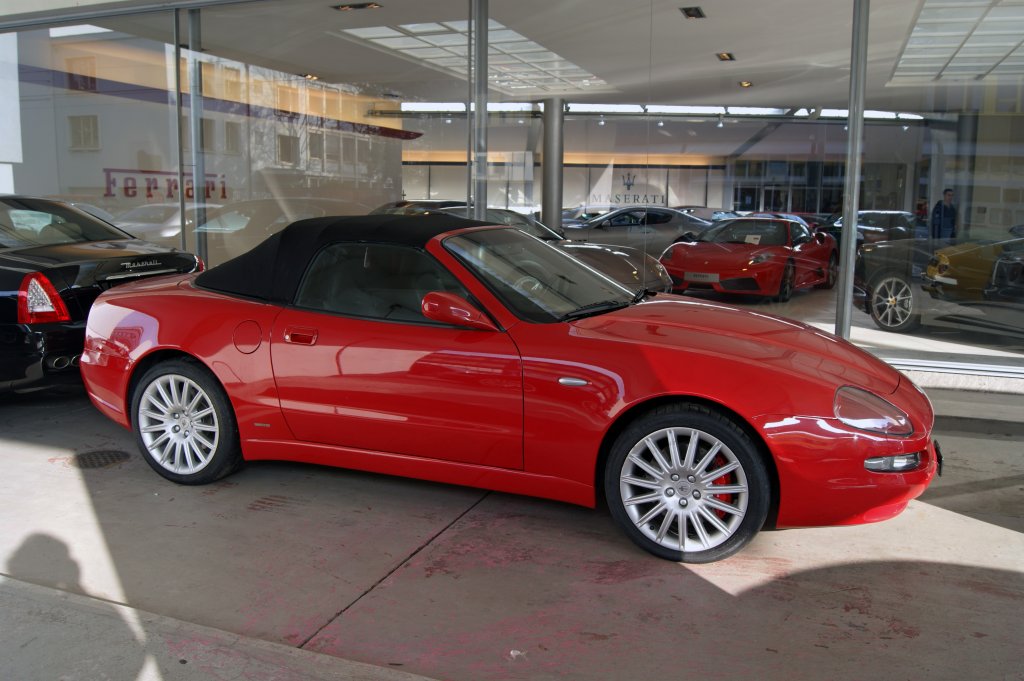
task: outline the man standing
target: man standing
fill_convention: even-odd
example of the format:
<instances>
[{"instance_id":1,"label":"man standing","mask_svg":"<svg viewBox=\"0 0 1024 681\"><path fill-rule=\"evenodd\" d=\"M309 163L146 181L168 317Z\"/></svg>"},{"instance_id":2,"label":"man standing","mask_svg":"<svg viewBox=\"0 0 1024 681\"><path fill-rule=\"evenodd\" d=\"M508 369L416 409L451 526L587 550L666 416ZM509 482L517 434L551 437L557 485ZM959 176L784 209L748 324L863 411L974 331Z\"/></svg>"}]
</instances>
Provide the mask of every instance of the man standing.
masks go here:
<instances>
[{"instance_id":1,"label":"man standing","mask_svg":"<svg viewBox=\"0 0 1024 681\"><path fill-rule=\"evenodd\" d=\"M932 210L931 223L931 233L933 239L955 239L957 231L957 209L953 202L953 191L950 187L943 190L943 199L937 202Z\"/></svg>"}]
</instances>

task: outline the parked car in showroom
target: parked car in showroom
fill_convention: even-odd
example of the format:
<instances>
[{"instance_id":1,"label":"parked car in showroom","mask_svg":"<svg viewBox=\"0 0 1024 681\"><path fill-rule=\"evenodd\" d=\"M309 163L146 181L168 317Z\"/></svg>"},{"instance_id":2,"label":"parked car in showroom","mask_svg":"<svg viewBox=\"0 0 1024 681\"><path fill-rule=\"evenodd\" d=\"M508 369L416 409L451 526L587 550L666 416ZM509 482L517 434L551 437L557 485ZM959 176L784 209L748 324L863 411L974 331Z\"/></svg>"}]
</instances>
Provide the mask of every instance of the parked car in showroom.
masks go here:
<instances>
[{"instance_id":1,"label":"parked car in showroom","mask_svg":"<svg viewBox=\"0 0 1024 681\"><path fill-rule=\"evenodd\" d=\"M138 238L172 247L180 244L181 233L183 218L180 205L175 202L146 203L135 207L118 216L114 223L119 228ZM196 208L208 211L218 208L220 204L211 203L207 204L189 204L184 219L186 229L192 228L195 220L193 211L188 209Z\"/></svg>"},{"instance_id":2,"label":"parked car in showroom","mask_svg":"<svg viewBox=\"0 0 1024 681\"><path fill-rule=\"evenodd\" d=\"M862 244L905 239L928 237L926 228L918 227L915 215L908 211L884 210L863 210L858 212L857 229L857 246L861 248ZM831 216L820 226L819 230L828 232L840 243L842 239L843 223L843 214L836 213Z\"/></svg>"},{"instance_id":3,"label":"parked car in showroom","mask_svg":"<svg viewBox=\"0 0 1024 681\"><path fill-rule=\"evenodd\" d=\"M252 199L230 203L208 211L205 220L194 229L192 243L205 238L207 259L212 266L246 252L275 232L296 221L314 217L364 214L368 207L357 202L317 197L288 196L263 199Z\"/></svg>"},{"instance_id":4,"label":"parked car in showroom","mask_svg":"<svg viewBox=\"0 0 1024 681\"><path fill-rule=\"evenodd\" d=\"M837 281L838 261L837 244L831 236L821 232L813 233L802 220L760 217L744 217L721 221L694 239L690 238L677 242L665 251L661 258L673 281L673 291L679 293L700 289L725 293L767 296L779 301L788 301L796 289L811 287L832 288Z\"/></svg>"},{"instance_id":5,"label":"parked car in showroom","mask_svg":"<svg viewBox=\"0 0 1024 681\"><path fill-rule=\"evenodd\" d=\"M673 561L706 562L728 557L750 542L763 526L792 527L874 522L893 517L924 490L939 468L940 456L930 436L934 414L926 396L895 369L843 340L800 323L724 305L626 289L552 246L517 229L439 215L321 218L294 223L242 256L199 275L187 275L115 288L101 296L90 313L82 373L94 406L133 432L143 457L158 474L180 484L203 484L226 476L245 461L276 459L318 463L548 498L593 507L602 496L622 530L641 548Z\"/></svg>"},{"instance_id":6,"label":"parked car in showroom","mask_svg":"<svg viewBox=\"0 0 1024 681\"><path fill-rule=\"evenodd\" d=\"M634 248L573 241L567 238L564 229L552 229L530 216L506 209L488 208L485 213L485 220L492 223L509 225L550 243L600 271L633 290L642 287L658 292L671 290L671 279L664 267L657 259ZM440 206L438 201L403 201L378 207L372 214L385 214L422 215L442 213L464 218L472 218L472 209L465 204Z\"/></svg>"},{"instance_id":7,"label":"parked car in showroom","mask_svg":"<svg viewBox=\"0 0 1024 681\"><path fill-rule=\"evenodd\" d=\"M910 332L924 325L1016 336L1024 335L1024 302L1014 281L1014 261L1024 254L1024 234L1018 235L1012 228L1008 238L998 241L951 243L947 240L909 239L864 245L859 254L855 270L854 304L869 314L878 328L892 332Z\"/></svg>"},{"instance_id":8,"label":"parked car in showroom","mask_svg":"<svg viewBox=\"0 0 1024 681\"><path fill-rule=\"evenodd\" d=\"M57 201L19 196L0 196L0 392L20 391L79 382L79 360L84 342L85 320L90 306L102 291L126 282L158 275L200 271L203 264L191 254L140 241L81 210Z\"/></svg>"},{"instance_id":9,"label":"parked car in showroom","mask_svg":"<svg viewBox=\"0 0 1024 681\"><path fill-rule=\"evenodd\" d=\"M741 216L736 211L718 208L713 208L705 206L688 205L672 206L673 209L709 222L712 222Z\"/></svg>"},{"instance_id":10,"label":"parked car in showroom","mask_svg":"<svg viewBox=\"0 0 1024 681\"><path fill-rule=\"evenodd\" d=\"M663 250L684 234L696 235L711 227L711 222L670 208L651 206L635 206L615 210L587 221L580 225L565 224L566 234L573 240L633 247L655 257L659 257Z\"/></svg>"},{"instance_id":11,"label":"parked car in showroom","mask_svg":"<svg viewBox=\"0 0 1024 681\"><path fill-rule=\"evenodd\" d=\"M592 219L606 214L620 207L615 204L583 204L570 208L563 208L561 215L562 226L579 226Z\"/></svg>"}]
</instances>

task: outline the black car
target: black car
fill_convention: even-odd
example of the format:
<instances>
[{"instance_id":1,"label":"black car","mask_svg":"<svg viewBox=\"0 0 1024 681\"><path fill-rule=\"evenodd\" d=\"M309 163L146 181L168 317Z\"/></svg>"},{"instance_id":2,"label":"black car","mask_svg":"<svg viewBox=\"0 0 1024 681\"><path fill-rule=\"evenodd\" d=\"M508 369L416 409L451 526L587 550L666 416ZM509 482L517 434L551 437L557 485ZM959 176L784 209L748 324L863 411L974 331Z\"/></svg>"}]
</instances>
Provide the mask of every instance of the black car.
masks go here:
<instances>
[{"instance_id":1,"label":"black car","mask_svg":"<svg viewBox=\"0 0 1024 681\"><path fill-rule=\"evenodd\" d=\"M863 210L858 212L857 231L856 235L858 249L864 244L927 237L927 228L919 224L914 214L908 211L886 210ZM832 215L816 229L829 233L840 243L842 239L843 216L837 213Z\"/></svg>"},{"instance_id":2,"label":"black car","mask_svg":"<svg viewBox=\"0 0 1024 681\"><path fill-rule=\"evenodd\" d=\"M0 393L39 388L59 384L74 383L80 380L78 365L83 348L86 319L90 307L101 292L117 284L157 275L191 272L202 269L202 262L191 254L139 240L88 213L58 201L14 196L0 197Z\"/></svg>"}]
</instances>

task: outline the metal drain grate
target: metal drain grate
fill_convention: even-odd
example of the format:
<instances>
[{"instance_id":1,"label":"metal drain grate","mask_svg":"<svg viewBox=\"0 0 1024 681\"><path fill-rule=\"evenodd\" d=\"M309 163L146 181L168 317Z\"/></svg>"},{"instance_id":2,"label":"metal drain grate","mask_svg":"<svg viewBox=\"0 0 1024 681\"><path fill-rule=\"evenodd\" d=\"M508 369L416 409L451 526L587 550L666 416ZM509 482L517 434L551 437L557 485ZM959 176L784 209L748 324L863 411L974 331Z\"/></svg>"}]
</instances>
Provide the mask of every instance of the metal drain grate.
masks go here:
<instances>
[{"instance_id":1,"label":"metal drain grate","mask_svg":"<svg viewBox=\"0 0 1024 681\"><path fill-rule=\"evenodd\" d=\"M132 457L128 452L113 450L99 450L75 454L70 461L71 465L81 469L97 469L109 467L124 463Z\"/></svg>"}]
</instances>

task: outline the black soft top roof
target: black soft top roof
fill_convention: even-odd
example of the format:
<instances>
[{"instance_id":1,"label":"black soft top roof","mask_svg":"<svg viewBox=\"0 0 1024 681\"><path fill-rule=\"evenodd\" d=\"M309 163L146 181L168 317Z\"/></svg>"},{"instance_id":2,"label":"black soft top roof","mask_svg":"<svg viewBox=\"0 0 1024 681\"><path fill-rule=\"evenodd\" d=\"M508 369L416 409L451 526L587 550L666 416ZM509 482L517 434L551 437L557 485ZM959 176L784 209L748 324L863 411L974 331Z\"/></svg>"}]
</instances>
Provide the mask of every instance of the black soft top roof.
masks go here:
<instances>
[{"instance_id":1,"label":"black soft top roof","mask_svg":"<svg viewBox=\"0 0 1024 681\"><path fill-rule=\"evenodd\" d=\"M490 224L446 215L431 215L418 216L380 215L342 217L323 217L297 221L271 236L248 252L202 273L195 280L196 285L202 288L284 304L292 300L308 264L314 255L327 244L339 242L385 243L423 248L435 236L452 230Z\"/></svg>"}]
</instances>

